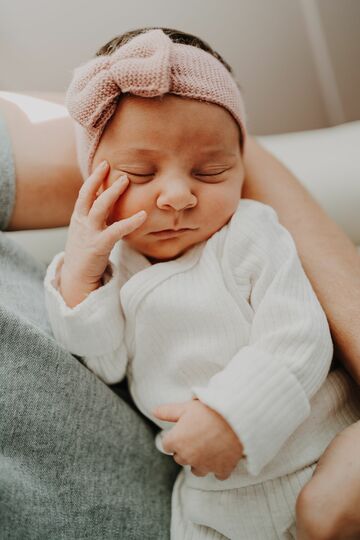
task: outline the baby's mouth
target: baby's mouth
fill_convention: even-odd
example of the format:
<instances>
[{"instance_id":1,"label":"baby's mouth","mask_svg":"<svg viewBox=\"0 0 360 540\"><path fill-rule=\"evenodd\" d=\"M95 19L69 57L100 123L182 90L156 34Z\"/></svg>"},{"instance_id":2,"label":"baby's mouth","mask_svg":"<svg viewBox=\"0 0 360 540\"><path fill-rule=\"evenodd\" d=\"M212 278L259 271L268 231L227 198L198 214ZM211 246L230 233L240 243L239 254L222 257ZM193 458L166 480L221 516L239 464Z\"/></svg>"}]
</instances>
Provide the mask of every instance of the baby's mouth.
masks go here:
<instances>
[{"instance_id":1,"label":"baby's mouth","mask_svg":"<svg viewBox=\"0 0 360 540\"><path fill-rule=\"evenodd\" d=\"M150 233L149 234L162 238L173 237L181 235L194 229L186 228L181 228L179 229L165 229L157 231L154 231Z\"/></svg>"}]
</instances>

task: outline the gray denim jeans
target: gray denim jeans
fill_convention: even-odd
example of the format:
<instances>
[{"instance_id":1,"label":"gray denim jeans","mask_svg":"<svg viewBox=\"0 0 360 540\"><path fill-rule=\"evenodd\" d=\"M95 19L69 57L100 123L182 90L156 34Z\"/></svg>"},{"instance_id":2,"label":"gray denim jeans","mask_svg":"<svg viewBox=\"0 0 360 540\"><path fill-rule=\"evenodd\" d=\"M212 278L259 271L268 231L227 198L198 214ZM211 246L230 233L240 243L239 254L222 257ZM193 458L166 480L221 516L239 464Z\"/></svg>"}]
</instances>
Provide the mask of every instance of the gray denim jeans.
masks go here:
<instances>
[{"instance_id":1,"label":"gray denim jeans","mask_svg":"<svg viewBox=\"0 0 360 540\"><path fill-rule=\"evenodd\" d=\"M125 384L108 387L83 366L79 360L60 347L52 336L44 304L42 283L45 269L0 231L0 540L112 539L150 539L159 540L169 538L171 491L178 469L172 460L154 449L154 427L134 409ZM0 227L5 230L13 208L15 185L11 149L5 126L0 117Z\"/></svg>"}]
</instances>

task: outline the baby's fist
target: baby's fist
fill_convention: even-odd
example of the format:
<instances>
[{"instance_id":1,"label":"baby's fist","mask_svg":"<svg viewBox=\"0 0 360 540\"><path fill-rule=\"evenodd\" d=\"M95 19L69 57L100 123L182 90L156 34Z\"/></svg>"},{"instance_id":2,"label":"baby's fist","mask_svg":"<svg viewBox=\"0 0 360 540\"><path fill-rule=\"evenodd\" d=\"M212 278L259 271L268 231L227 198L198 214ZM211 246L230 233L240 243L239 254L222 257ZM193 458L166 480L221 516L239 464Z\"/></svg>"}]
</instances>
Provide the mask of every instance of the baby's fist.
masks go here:
<instances>
[{"instance_id":1,"label":"baby's fist","mask_svg":"<svg viewBox=\"0 0 360 540\"><path fill-rule=\"evenodd\" d=\"M199 400L195 399L187 402L162 405L154 411L154 415L161 420L177 423L163 438L163 447L165 452L174 454L174 460L181 465L189 465L196 476L204 476L211 472L220 480L224 480L229 477L231 473L243 455L243 447L237 436L224 418Z\"/></svg>"}]
</instances>

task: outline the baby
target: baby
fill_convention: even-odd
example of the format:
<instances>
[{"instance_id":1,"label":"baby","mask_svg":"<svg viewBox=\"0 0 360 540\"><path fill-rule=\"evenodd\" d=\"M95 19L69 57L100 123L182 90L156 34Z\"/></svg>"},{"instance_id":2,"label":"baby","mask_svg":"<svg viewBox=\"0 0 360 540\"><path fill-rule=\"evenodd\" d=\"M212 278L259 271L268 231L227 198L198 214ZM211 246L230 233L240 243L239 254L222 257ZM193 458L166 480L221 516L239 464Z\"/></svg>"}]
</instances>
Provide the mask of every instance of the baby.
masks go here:
<instances>
[{"instance_id":1,"label":"baby","mask_svg":"<svg viewBox=\"0 0 360 540\"><path fill-rule=\"evenodd\" d=\"M98 57L77 69L67 95L67 105L76 125L79 163L85 180L74 208L65 249L50 263L45 280L46 302L55 338L105 382L112 385L127 376L132 396L138 408L161 428L155 444L182 466L173 490L171 535L172 539L283 539L295 537L295 502L301 489L311 477L318 459L334 436L357 419L359 414L346 398L349 383L344 374L329 371L332 355L332 344L327 321L299 261L291 236L279 223L274 210L258 202L240 199L244 175L243 153L246 142L245 114L241 94L228 65L202 41L169 29L141 29L101 50Z\"/></svg>"}]
</instances>

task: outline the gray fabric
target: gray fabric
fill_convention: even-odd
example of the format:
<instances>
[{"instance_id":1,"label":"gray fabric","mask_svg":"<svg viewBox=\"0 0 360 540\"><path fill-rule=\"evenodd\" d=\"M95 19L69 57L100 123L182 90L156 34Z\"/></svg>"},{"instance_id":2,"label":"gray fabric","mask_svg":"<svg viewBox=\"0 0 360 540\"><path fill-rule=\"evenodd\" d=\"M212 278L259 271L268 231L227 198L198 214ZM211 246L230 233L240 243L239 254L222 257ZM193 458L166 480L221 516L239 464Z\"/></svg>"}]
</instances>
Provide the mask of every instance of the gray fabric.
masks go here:
<instances>
[{"instance_id":1,"label":"gray fabric","mask_svg":"<svg viewBox=\"0 0 360 540\"><path fill-rule=\"evenodd\" d=\"M12 158L10 138L9 137L5 122L0 113L0 230L4 230L7 228L12 212L15 200L14 164Z\"/></svg>"},{"instance_id":2,"label":"gray fabric","mask_svg":"<svg viewBox=\"0 0 360 540\"><path fill-rule=\"evenodd\" d=\"M109 539L169 539L171 489L178 469L171 459L155 450L153 427L129 405L129 397L125 384L108 387L83 366L80 361L61 348L51 336L44 305L42 284L45 268L0 232L0 540ZM5 185L12 191L7 175L0 176L0 209L12 202ZM2 223L9 219L3 215ZM9 154L4 161L9 163Z\"/></svg>"}]
</instances>

